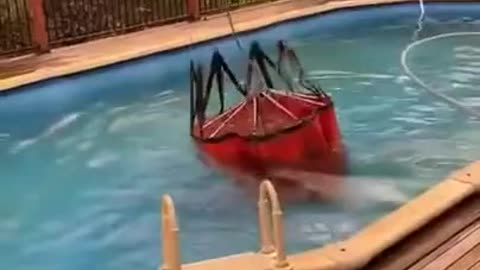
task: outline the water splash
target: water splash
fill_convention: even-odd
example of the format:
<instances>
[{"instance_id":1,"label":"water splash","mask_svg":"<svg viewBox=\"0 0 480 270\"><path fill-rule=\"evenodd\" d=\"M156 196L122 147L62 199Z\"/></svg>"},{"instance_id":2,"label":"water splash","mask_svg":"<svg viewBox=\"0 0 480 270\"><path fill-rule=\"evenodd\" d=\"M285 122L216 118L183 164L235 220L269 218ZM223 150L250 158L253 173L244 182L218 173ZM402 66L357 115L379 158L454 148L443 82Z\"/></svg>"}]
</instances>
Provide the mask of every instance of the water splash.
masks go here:
<instances>
[{"instance_id":1,"label":"water splash","mask_svg":"<svg viewBox=\"0 0 480 270\"><path fill-rule=\"evenodd\" d=\"M407 194L406 189L410 189L414 187L402 187L399 183L407 183L410 181L400 181L396 179L384 177L366 176L360 176L352 175L348 176L330 175L318 172L284 169L276 169L270 173L275 177L287 177L291 179L295 179L296 183L306 191L312 192L321 198L338 202L350 209L368 208L369 206L381 204L389 204L397 206L407 202L410 198Z\"/></svg>"},{"instance_id":2,"label":"water splash","mask_svg":"<svg viewBox=\"0 0 480 270\"><path fill-rule=\"evenodd\" d=\"M47 138L67 128L75 122L81 117L81 113L72 113L65 116L50 126L43 132L39 136L32 138L26 139L19 142L10 149L10 154L16 154L26 148L31 146L35 144L39 141Z\"/></svg>"}]
</instances>

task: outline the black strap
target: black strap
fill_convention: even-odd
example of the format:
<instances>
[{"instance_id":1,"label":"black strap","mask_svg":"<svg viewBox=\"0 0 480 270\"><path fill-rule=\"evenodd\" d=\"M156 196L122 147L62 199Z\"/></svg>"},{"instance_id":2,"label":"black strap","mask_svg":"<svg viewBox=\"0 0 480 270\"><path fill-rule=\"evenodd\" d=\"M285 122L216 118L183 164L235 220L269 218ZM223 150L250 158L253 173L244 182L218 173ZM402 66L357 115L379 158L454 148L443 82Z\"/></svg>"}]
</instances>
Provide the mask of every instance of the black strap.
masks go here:
<instances>
[{"instance_id":1,"label":"black strap","mask_svg":"<svg viewBox=\"0 0 480 270\"><path fill-rule=\"evenodd\" d=\"M247 94L245 89L243 89L233 73L230 68L226 63L222 56L222 66L223 70L227 75L232 83L233 83L237 90L238 91L244 96Z\"/></svg>"},{"instance_id":2,"label":"black strap","mask_svg":"<svg viewBox=\"0 0 480 270\"><path fill-rule=\"evenodd\" d=\"M224 77L225 73L237 90L244 96L246 96L252 81L253 69L253 64L257 63L263 78L268 88L274 88L273 82L267 68L270 67L277 72L281 79L285 81L289 90L294 91L292 82L284 72L283 67L286 61L292 63L298 71L299 83L303 87L318 95L327 96L320 87L305 79L305 73L298 57L293 49L288 48L282 40L278 42L279 57L277 63L274 63L262 49L258 42L253 42L250 49L249 58L249 63L247 73L247 86L244 90L240 84L221 54L216 50L213 55L210 64L210 69L207 80L207 84L204 87L203 69L202 65L196 66L191 60L190 69L190 75L191 79L190 86L190 124L191 134L193 134L194 124L196 118L200 127L200 136L203 137L203 132L202 127L206 119L206 112L215 79L220 102L220 113L224 113L225 107Z\"/></svg>"},{"instance_id":3,"label":"black strap","mask_svg":"<svg viewBox=\"0 0 480 270\"><path fill-rule=\"evenodd\" d=\"M261 48L259 44L255 41L251 45L249 57L250 61L247 73L247 81L249 86L252 78L253 67L251 62L254 61L258 64L258 66L268 88L274 88L272 80L266 66L265 61L268 65L274 69L276 69L274 62L268 57Z\"/></svg>"},{"instance_id":4,"label":"black strap","mask_svg":"<svg viewBox=\"0 0 480 270\"><path fill-rule=\"evenodd\" d=\"M224 113L225 107L224 80L224 71L236 88L242 95L246 96L246 91L241 86L231 70L224 60L223 56L218 51L214 51L210 65L210 69L205 87L204 88L203 73L203 68L200 64L195 67L195 64L191 60L190 69L190 114L190 124L191 134L193 133L195 117L199 123L201 136L203 137L203 131L202 127L206 119L206 112L213 86L214 79L217 85L217 90L219 95L220 105L220 113Z\"/></svg>"},{"instance_id":5,"label":"black strap","mask_svg":"<svg viewBox=\"0 0 480 270\"><path fill-rule=\"evenodd\" d=\"M193 135L194 123L196 114L195 109L195 105L196 97L195 90L197 79L197 75L196 77L194 62L190 60L190 131L191 135Z\"/></svg>"},{"instance_id":6,"label":"black strap","mask_svg":"<svg viewBox=\"0 0 480 270\"><path fill-rule=\"evenodd\" d=\"M305 72L303 67L297 55L294 50L288 47L283 40L280 40L277 45L279 50L279 54L278 69L280 76L283 76L288 83L288 85L293 92L293 85L291 85L291 81L286 78L288 76L284 73L282 68L284 64L284 61L288 60L289 62L293 64L298 71L299 84L303 87L318 95L326 96L326 94L319 85L312 84L312 82L305 78Z\"/></svg>"}]
</instances>

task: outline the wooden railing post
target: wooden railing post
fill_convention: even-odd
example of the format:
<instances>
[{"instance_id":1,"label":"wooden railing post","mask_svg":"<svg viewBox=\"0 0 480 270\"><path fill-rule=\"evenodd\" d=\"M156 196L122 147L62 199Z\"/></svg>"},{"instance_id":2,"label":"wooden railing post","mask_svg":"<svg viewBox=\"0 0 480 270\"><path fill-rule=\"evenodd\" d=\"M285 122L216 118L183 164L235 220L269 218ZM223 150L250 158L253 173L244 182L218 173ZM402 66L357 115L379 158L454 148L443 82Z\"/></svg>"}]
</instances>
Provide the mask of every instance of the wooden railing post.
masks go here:
<instances>
[{"instance_id":1,"label":"wooden railing post","mask_svg":"<svg viewBox=\"0 0 480 270\"><path fill-rule=\"evenodd\" d=\"M28 6L30 18L29 23L30 21L30 28L32 41L35 47L36 53L46 53L50 51L49 44L49 39L47 29L46 19L46 15L44 9L44 0L28 0Z\"/></svg>"},{"instance_id":2,"label":"wooden railing post","mask_svg":"<svg viewBox=\"0 0 480 270\"><path fill-rule=\"evenodd\" d=\"M200 0L185 0L187 5L187 9L188 17L190 21L195 21L200 19Z\"/></svg>"}]
</instances>

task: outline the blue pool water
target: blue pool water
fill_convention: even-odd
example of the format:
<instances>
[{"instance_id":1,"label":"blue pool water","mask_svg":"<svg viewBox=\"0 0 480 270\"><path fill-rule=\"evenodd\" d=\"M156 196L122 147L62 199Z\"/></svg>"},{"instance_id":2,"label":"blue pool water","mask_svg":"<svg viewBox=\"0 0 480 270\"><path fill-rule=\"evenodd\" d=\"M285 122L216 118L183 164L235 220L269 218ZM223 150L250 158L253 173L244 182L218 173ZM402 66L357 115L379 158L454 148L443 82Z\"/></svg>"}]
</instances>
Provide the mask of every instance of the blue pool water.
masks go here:
<instances>
[{"instance_id":1,"label":"blue pool water","mask_svg":"<svg viewBox=\"0 0 480 270\"><path fill-rule=\"evenodd\" d=\"M230 181L203 166L196 158L188 134L188 62L190 57L206 61L214 46L218 47L237 72L244 71L244 56L230 38L190 49L151 57L103 69L29 86L23 91L0 97L0 268L20 270L43 269L54 270L107 269L154 269L160 264L160 196L165 193L171 194L175 201L181 227L183 258L187 262L257 249L257 237L255 201ZM480 124L430 96L405 76L400 65L400 53L411 41L420 9L414 4L399 5L337 12L280 25L242 36L243 45L257 38L267 50L273 50L276 39L285 38L298 52L309 72L309 77L319 82L334 98L351 161L352 173L347 180L353 191L341 204L304 203L286 206L286 231L289 251L296 252L348 237L377 218L393 210L440 180L450 172L480 157L480 145L477 141ZM477 93L480 80L480 38L467 36L440 40L417 47L409 56L410 67L430 85L474 107L480 104ZM480 4L430 4L426 7L427 17L421 37L452 31L480 31Z\"/></svg>"}]
</instances>

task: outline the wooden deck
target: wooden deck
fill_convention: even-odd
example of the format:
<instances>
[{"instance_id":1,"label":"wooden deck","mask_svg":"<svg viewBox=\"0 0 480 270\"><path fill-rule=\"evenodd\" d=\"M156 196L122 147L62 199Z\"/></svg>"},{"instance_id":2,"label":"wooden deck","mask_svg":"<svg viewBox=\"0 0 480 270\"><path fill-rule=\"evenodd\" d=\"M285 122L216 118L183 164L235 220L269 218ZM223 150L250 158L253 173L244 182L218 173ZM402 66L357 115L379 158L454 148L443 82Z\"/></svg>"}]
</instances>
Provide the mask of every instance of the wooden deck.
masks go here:
<instances>
[{"instance_id":1,"label":"wooden deck","mask_svg":"<svg viewBox=\"0 0 480 270\"><path fill-rule=\"evenodd\" d=\"M480 270L480 195L475 194L432 221L426 226L381 254L363 269L374 270L404 270Z\"/></svg>"}]
</instances>

